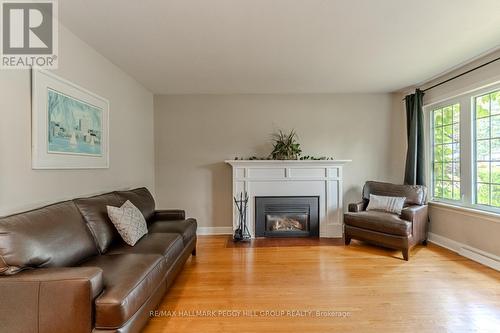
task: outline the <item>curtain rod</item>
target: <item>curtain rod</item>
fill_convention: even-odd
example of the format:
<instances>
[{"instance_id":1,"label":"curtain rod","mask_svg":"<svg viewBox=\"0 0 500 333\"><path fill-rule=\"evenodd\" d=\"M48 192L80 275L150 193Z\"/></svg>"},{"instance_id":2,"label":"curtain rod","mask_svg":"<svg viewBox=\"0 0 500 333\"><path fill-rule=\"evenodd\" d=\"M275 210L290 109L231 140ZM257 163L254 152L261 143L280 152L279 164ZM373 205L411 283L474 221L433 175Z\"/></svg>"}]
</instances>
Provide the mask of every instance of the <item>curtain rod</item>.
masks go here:
<instances>
[{"instance_id":1,"label":"curtain rod","mask_svg":"<svg viewBox=\"0 0 500 333\"><path fill-rule=\"evenodd\" d=\"M475 67L460 74L454 76L448 79L431 86L421 91L425 92L432 89L442 85L458 78L476 70L486 66L490 64L499 60L500 60L500 56L496 58L491 60L485 63Z\"/></svg>"}]
</instances>

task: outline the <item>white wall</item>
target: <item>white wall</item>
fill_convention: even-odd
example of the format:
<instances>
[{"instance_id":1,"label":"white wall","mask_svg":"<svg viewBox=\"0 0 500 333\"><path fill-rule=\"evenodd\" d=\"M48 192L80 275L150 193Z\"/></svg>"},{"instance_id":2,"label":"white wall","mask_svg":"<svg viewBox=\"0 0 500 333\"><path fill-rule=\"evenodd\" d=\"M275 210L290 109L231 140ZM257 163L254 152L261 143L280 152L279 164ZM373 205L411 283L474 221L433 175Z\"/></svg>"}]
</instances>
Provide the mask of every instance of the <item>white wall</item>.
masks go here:
<instances>
[{"instance_id":1,"label":"white wall","mask_svg":"<svg viewBox=\"0 0 500 333\"><path fill-rule=\"evenodd\" d=\"M346 165L344 173L345 204L359 200L362 186L366 180L400 181L403 173L401 159L405 155L401 143L405 140L402 114L393 112L391 94L347 95L319 95L171 95L155 96L156 186L158 205L165 208L182 208L187 210L188 215L198 218L201 227L232 226L231 168L222 161L236 157L267 156L271 150L271 133L279 129L296 129L305 155L332 156L338 159L353 159L352 163Z\"/></svg>"},{"instance_id":2,"label":"white wall","mask_svg":"<svg viewBox=\"0 0 500 333\"><path fill-rule=\"evenodd\" d=\"M154 146L153 123L153 95L130 77L62 26L60 26L59 38L59 69L55 71L56 74L108 99L110 103L110 168L102 170L31 170L31 135L30 72L26 70L0 70L0 216L60 200L122 188L138 186L147 186L150 190L154 191Z\"/></svg>"},{"instance_id":3,"label":"white wall","mask_svg":"<svg viewBox=\"0 0 500 333\"><path fill-rule=\"evenodd\" d=\"M500 217L489 214L487 215L464 211L458 209L434 205L430 205L430 231L434 234L495 255L500 257ZM500 61L493 63L459 78L426 92L424 98L424 104L431 104L457 95L478 87L495 82L500 81ZM453 71L435 79L425 84L423 88L431 86L486 62L500 56L500 51L498 51L476 60ZM404 94L399 95L395 94L394 97L396 109L399 109L401 113L404 113L404 104L400 100Z\"/></svg>"}]
</instances>

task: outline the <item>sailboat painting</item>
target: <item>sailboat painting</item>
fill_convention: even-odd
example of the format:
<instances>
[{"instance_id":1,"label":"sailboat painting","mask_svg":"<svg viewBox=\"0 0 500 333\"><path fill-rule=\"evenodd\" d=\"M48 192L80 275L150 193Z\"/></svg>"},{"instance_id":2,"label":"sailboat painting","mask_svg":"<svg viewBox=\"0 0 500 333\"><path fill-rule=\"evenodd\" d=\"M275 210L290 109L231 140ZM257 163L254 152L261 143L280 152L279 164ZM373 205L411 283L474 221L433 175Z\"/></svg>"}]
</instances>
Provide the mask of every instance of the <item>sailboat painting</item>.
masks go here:
<instances>
[{"instance_id":1,"label":"sailboat painting","mask_svg":"<svg viewBox=\"0 0 500 333\"><path fill-rule=\"evenodd\" d=\"M102 156L103 113L103 109L49 88L47 91L48 136L48 153L65 154L77 154L95 156Z\"/></svg>"}]
</instances>

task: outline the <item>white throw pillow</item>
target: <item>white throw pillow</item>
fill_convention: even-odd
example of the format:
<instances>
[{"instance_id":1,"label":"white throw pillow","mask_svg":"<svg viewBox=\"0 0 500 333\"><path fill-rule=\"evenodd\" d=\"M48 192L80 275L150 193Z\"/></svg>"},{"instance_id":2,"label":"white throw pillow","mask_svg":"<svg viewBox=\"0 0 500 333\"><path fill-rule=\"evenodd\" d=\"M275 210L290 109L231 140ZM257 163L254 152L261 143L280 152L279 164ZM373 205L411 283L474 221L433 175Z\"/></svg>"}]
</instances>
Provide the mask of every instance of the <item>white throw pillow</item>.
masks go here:
<instances>
[{"instance_id":1,"label":"white throw pillow","mask_svg":"<svg viewBox=\"0 0 500 333\"><path fill-rule=\"evenodd\" d=\"M120 207L108 206L107 207L108 216L125 242L129 245L134 246L138 240L148 233L146 221L141 211L128 200Z\"/></svg>"},{"instance_id":2,"label":"white throw pillow","mask_svg":"<svg viewBox=\"0 0 500 333\"><path fill-rule=\"evenodd\" d=\"M406 197L396 197L382 196L374 195L370 194L369 204L366 210L376 210L383 211L391 213L401 214L405 201Z\"/></svg>"}]
</instances>

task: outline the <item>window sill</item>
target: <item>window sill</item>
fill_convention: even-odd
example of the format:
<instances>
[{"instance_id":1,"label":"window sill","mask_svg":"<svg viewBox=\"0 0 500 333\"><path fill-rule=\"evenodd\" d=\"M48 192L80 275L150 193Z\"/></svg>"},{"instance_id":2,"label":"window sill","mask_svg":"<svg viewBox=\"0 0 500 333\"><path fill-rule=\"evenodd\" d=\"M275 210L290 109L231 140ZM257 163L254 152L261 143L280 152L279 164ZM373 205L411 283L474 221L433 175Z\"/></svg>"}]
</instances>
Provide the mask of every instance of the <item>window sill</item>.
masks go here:
<instances>
[{"instance_id":1,"label":"window sill","mask_svg":"<svg viewBox=\"0 0 500 333\"><path fill-rule=\"evenodd\" d=\"M461 213L461 214L473 217L479 217L483 219L498 223L500 223L500 214L498 213L463 206L451 204L452 203L446 203L438 201L430 201L429 204L430 207L435 207L439 209L446 210L456 213Z\"/></svg>"}]
</instances>

